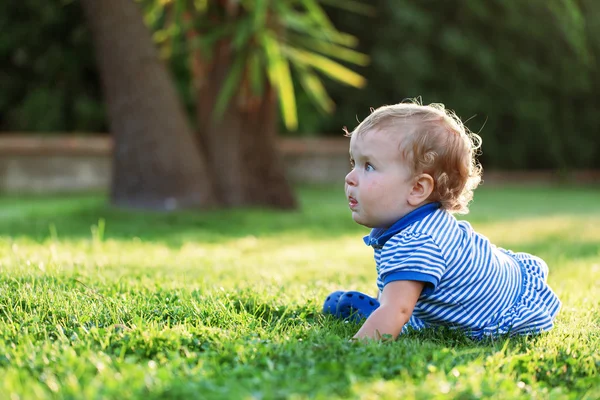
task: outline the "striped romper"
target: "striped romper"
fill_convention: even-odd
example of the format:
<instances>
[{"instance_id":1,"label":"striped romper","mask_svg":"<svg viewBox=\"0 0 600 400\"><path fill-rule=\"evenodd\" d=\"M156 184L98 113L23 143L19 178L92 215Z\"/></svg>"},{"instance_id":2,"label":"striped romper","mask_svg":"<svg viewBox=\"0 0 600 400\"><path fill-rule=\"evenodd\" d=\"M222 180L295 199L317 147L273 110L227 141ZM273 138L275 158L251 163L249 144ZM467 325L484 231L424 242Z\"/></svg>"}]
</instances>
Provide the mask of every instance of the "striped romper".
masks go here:
<instances>
[{"instance_id":1,"label":"striped romper","mask_svg":"<svg viewBox=\"0 0 600 400\"><path fill-rule=\"evenodd\" d=\"M425 281L425 285L407 325L419 330L425 327L448 326L460 329L474 338L503 334L521 334L536 333L550 329L562 303L547 284L548 267L542 259L526 253L517 253L494 246L486 237L475 232L467 221L459 221L451 214L440 208L440 203L430 203L415 210L405 216L388 229L374 229L364 239L365 243L373 247L377 270L377 283L380 293L388 282L400 280Z\"/></svg>"}]
</instances>

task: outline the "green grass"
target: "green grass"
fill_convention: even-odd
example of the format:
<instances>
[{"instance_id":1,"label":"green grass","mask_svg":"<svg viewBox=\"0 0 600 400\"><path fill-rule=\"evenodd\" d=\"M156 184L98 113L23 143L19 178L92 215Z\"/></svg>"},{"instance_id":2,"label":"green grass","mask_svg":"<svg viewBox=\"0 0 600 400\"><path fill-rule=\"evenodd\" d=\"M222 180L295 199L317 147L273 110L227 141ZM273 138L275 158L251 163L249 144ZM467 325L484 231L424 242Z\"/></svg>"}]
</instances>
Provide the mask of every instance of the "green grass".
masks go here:
<instances>
[{"instance_id":1,"label":"green grass","mask_svg":"<svg viewBox=\"0 0 600 400\"><path fill-rule=\"evenodd\" d=\"M352 223L341 188L301 188L302 211L290 213L256 210L161 214L111 210L99 195L51 197L0 197L0 399L186 398L216 399L339 398L369 399L384 398L600 399L600 190L596 188L482 188L477 191L469 221L498 245L518 251L530 251L546 259L551 268L549 281L564 303L553 331L536 337L474 341L449 331L414 332L391 343L356 344L347 342L358 327L321 316L319 312L323 298L334 289L352 289L373 293L375 276L371 250L360 239L368 230Z\"/></svg>"}]
</instances>

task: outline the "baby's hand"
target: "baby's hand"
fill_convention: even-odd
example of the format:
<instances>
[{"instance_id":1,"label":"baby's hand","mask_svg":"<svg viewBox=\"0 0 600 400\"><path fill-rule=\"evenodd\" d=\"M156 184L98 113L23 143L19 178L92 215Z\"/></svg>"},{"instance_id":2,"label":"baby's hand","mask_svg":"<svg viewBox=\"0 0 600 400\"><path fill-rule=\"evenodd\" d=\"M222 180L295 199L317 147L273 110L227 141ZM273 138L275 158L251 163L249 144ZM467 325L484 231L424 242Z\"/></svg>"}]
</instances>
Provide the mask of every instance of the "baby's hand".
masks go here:
<instances>
[{"instance_id":1,"label":"baby's hand","mask_svg":"<svg viewBox=\"0 0 600 400\"><path fill-rule=\"evenodd\" d=\"M354 338L369 338L377 340L386 341L395 339L400 333L412 314L413 310L425 284L424 282L416 281L400 280L402 281L393 281L385 285L381 297L381 304L367 319Z\"/></svg>"}]
</instances>

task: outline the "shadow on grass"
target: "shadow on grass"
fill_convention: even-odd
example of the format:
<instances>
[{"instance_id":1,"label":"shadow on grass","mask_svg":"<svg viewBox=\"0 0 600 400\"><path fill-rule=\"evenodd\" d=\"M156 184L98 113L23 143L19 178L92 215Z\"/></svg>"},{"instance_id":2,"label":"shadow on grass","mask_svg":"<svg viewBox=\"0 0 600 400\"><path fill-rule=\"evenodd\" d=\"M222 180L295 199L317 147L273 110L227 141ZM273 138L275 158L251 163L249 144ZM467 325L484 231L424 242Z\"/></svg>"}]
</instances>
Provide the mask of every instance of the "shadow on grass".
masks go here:
<instances>
[{"instance_id":1,"label":"shadow on grass","mask_svg":"<svg viewBox=\"0 0 600 400\"><path fill-rule=\"evenodd\" d=\"M343 190L335 190L330 187L314 187L300 189L299 196L301 205L298 210L286 211L249 208L214 210L191 210L166 213L111 208L107 198L102 195L59 196L50 198L32 197L17 198L5 197L0 200L0 236L27 237L35 241L43 241L55 235L60 239L87 239L99 234L111 239L125 240L137 237L144 241L160 241L171 246L179 246L187 241L217 243L248 236L271 237L289 233L296 235L319 238L337 236L356 231L359 235L366 230L353 222L345 206ZM99 223L105 225L104 232L98 232Z\"/></svg>"},{"instance_id":2,"label":"shadow on grass","mask_svg":"<svg viewBox=\"0 0 600 400\"><path fill-rule=\"evenodd\" d=\"M87 239L96 236L120 240L126 240L136 237L144 241L159 241L171 246L179 246L187 241L217 243L248 236L263 237L277 237L291 233L296 237L329 238L356 233L357 238L367 233L367 229L354 223L347 209L342 188L331 186L300 187L298 194L301 206L295 211L281 211L250 208L242 209L161 213L116 209L109 206L107 198L103 195L67 195L50 197L30 196L21 197L7 196L0 198L0 236L16 237L26 237L39 242L55 236L61 239ZM580 188L560 187L518 188L493 188L483 187L477 191L469 216L463 217L475 223L557 215L580 215L589 214L600 215L600 189L593 187Z\"/></svg>"}]
</instances>

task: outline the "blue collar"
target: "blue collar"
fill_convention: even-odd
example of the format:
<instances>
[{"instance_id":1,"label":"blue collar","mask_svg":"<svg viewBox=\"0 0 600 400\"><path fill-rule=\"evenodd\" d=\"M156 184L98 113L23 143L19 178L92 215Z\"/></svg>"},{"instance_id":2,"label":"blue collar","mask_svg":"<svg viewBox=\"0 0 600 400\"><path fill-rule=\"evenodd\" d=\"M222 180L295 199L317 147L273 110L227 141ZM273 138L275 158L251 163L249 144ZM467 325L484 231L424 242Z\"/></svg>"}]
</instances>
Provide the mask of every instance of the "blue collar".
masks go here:
<instances>
[{"instance_id":1,"label":"blue collar","mask_svg":"<svg viewBox=\"0 0 600 400\"><path fill-rule=\"evenodd\" d=\"M397 221L390 227L386 229L382 228L378 228L372 229L371 233L363 238L366 245L381 249L388 240L408 226L423 219L427 216L436 211L442 205L438 202L433 202L422 206L412 211Z\"/></svg>"}]
</instances>

